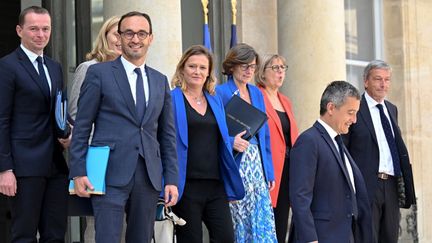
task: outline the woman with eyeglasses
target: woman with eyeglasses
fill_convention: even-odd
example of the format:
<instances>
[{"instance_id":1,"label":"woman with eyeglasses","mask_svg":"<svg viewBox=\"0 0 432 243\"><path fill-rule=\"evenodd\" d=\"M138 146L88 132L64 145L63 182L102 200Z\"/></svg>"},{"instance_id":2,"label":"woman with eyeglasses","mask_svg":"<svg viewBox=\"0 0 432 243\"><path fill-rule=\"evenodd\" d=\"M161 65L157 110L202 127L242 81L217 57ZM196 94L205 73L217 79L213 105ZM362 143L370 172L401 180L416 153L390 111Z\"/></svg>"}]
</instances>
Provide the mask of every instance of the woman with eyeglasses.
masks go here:
<instances>
[{"instance_id":1,"label":"woman with eyeglasses","mask_svg":"<svg viewBox=\"0 0 432 243\"><path fill-rule=\"evenodd\" d=\"M230 207L234 226L235 242L277 242L276 236L274 219L269 192L274 186L274 176L270 148L269 131L267 122L255 136L248 141L242 138L246 131L244 131L231 138L233 142L233 149L238 153L236 157L245 190L245 197L241 200L230 203ZM245 101L264 112L265 112L264 100L262 95L258 88L250 84L255 74L256 68L260 61L257 52L250 46L246 44L238 44L229 50L223 63L223 73L228 76L227 82L216 87L216 94L221 97L225 106L233 95L237 95Z\"/></svg>"},{"instance_id":2,"label":"woman with eyeglasses","mask_svg":"<svg viewBox=\"0 0 432 243\"><path fill-rule=\"evenodd\" d=\"M285 73L288 67L286 64L285 58L276 54L271 55L266 55L262 56L261 63L256 74L255 81L263 95L267 114L270 133L270 139L275 179L275 189L271 191L272 204L274 211L277 237L279 242L285 242L288 227L289 203L289 188L288 184L289 168L289 154L291 148L298 136L298 129L293 115L291 101L278 90L283 84L285 77Z\"/></svg>"}]
</instances>

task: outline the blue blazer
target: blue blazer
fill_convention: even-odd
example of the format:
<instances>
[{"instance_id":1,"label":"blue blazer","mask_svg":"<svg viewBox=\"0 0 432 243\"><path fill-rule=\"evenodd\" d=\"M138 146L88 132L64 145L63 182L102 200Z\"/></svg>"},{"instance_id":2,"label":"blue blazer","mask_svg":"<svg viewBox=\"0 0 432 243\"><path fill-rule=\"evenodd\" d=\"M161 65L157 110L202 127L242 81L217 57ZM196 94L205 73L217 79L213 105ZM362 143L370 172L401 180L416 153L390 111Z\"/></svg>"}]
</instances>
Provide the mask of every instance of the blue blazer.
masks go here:
<instances>
[{"instance_id":1,"label":"blue blazer","mask_svg":"<svg viewBox=\"0 0 432 243\"><path fill-rule=\"evenodd\" d=\"M313 126L301 134L295 143L290 154L290 177L289 188L291 204L293 215L293 233L290 242L305 242L318 241L322 243L344 243L349 242L352 224L352 216L355 212L352 199L356 202L358 210L356 223L355 242L372 242L372 221L366 186L360 171L345 146L344 151L347 156L352 168L355 184L355 194L350 181L347 170L333 141L323 126L316 121Z\"/></svg>"},{"instance_id":2,"label":"blue blazer","mask_svg":"<svg viewBox=\"0 0 432 243\"><path fill-rule=\"evenodd\" d=\"M239 200L244 197L245 193L241 177L240 176L239 169L232 155L232 147L228 133L223 105L219 97L210 95L209 93L205 92L206 99L215 116L220 132L222 138L219 147L220 174L224 184L228 200ZM186 179L188 140L188 129L185 105L182 90L177 87L171 91L175 117L175 123L177 130L177 152L179 168L179 183L178 187L180 200L183 193Z\"/></svg>"},{"instance_id":3,"label":"blue blazer","mask_svg":"<svg viewBox=\"0 0 432 243\"><path fill-rule=\"evenodd\" d=\"M148 176L153 187L158 191L162 191L162 177L166 184L177 185L178 181L178 172L175 139L175 129L169 85L166 76L147 66L145 68L148 79L149 89L149 99L145 114L142 121L138 121L134 102L125 70L119 57L114 61L95 64L89 67L81 89L77 113L70 151L70 178L86 175L86 159L88 140L94 123L94 131L91 146L107 146L111 148L106 176L106 184L112 186L125 186L131 179L136 169L139 153L144 157Z\"/></svg>"},{"instance_id":4,"label":"blue blazer","mask_svg":"<svg viewBox=\"0 0 432 243\"><path fill-rule=\"evenodd\" d=\"M62 153L63 149L57 139L55 134L54 119L54 103L57 92L63 89L63 76L60 64L44 55L45 64L48 70L51 81L51 97L48 97L44 90L36 70L28 57L19 46L15 51L0 59L0 172L9 169L13 169L16 176L20 177L29 176L47 176L51 174L53 161L62 173L67 174L68 172L67 166Z\"/></svg>"},{"instance_id":5,"label":"blue blazer","mask_svg":"<svg viewBox=\"0 0 432 243\"><path fill-rule=\"evenodd\" d=\"M264 174L267 182L275 180L272 160L270 142L270 135L268 126L267 121L257 134L261 156L261 158L264 170ZM221 98L224 105L225 106L234 94L238 89L232 78L229 78L227 82L223 84L216 87L216 94ZM248 84L247 85L251 99L252 105L265 113L265 105L264 100L262 94L258 88L252 85ZM242 156L241 152L236 158L237 166L239 166ZM234 137L230 137L232 145L234 141Z\"/></svg>"}]
</instances>

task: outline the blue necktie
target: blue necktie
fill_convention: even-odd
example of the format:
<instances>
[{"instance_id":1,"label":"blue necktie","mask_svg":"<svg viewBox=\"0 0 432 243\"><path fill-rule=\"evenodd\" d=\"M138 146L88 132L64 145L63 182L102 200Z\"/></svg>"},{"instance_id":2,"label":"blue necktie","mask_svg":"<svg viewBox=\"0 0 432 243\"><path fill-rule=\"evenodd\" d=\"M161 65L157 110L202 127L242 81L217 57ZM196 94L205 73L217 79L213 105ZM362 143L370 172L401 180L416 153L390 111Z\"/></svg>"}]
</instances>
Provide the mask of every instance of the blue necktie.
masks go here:
<instances>
[{"instance_id":1,"label":"blue necktie","mask_svg":"<svg viewBox=\"0 0 432 243\"><path fill-rule=\"evenodd\" d=\"M37 60L38 64L38 69L41 85L42 83L43 91L47 97L50 97L50 93L49 86L45 71L43 65L44 60L43 59L41 56L38 56L36 60Z\"/></svg>"},{"instance_id":2,"label":"blue necktie","mask_svg":"<svg viewBox=\"0 0 432 243\"><path fill-rule=\"evenodd\" d=\"M379 109L382 126L384 131L387 142L388 143L392 158L393 163L393 167L395 176L400 176L401 174L400 161L398 151L396 144L395 139L393 135L389 120L388 119L384 112L382 104L378 104L375 106Z\"/></svg>"},{"instance_id":3,"label":"blue necktie","mask_svg":"<svg viewBox=\"0 0 432 243\"><path fill-rule=\"evenodd\" d=\"M141 123L142 120L145 112L146 106L145 101L145 97L143 80L141 70L140 68L135 68L134 71L137 75L136 86L136 108L138 121Z\"/></svg>"}]
</instances>

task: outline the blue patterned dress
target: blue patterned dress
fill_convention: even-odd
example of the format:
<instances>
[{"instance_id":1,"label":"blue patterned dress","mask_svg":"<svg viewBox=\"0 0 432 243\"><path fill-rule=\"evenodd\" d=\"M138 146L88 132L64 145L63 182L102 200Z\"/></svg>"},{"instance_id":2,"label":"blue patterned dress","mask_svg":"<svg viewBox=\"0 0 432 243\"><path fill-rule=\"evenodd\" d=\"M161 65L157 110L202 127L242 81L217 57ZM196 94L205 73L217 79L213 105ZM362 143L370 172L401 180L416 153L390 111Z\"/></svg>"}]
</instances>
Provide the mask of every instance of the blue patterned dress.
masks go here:
<instances>
[{"instance_id":1,"label":"blue patterned dress","mask_svg":"<svg viewBox=\"0 0 432 243\"><path fill-rule=\"evenodd\" d=\"M250 145L244 153L240 163L240 174L242 178L245 190L245 197L241 200L229 204L233 221L235 238L235 243L268 243L277 242L275 227L274 216L268 187L263 172L259 148L256 143L256 140L252 139Z\"/></svg>"}]
</instances>

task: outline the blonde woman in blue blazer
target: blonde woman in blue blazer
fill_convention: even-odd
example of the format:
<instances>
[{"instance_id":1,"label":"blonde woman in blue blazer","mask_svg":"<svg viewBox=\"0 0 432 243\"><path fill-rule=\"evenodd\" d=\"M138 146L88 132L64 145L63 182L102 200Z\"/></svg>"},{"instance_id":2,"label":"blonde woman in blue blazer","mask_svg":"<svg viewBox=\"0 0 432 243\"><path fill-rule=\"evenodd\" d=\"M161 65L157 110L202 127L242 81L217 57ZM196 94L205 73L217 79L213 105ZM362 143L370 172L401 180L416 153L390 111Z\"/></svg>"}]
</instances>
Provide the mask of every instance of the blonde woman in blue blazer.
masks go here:
<instances>
[{"instance_id":1,"label":"blonde woman in blue blazer","mask_svg":"<svg viewBox=\"0 0 432 243\"><path fill-rule=\"evenodd\" d=\"M223 105L219 97L215 95L215 83L213 59L211 54L204 46L196 45L189 48L183 55L177 67L172 83L173 89L171 93L174 109L175 124L177 129L177 151L179 167L179 200L173 211L179 216L185 219L187 224L177 228L177 239L179 243L186 242L202 242L202 221L208 227L211 242L234 242L234 235L229 206L229 201L241 200L244 196L244 189L238 168L232 154L232 146L228 133Z\"/></svg>"},{"instance_id":2,"label":"blonde woman in blue blazer","mask_svg":"<svg viewBox=\"0 0 432 243\"><path fill-rule=\"evenodd\" d=\"M230 204L230 207L233 220L236 242L277 242L275 228L274 216L269 191L274 188L275 182L271 152L269 128L267 122L256 135L248 141L241 138L245 132L243 132L231 138L234 150L239 153L236 157L236 162L239 167L245 189L245 197L236 203ZM228 75L228 81L224 84L217 86L216 92L223 102L225 106L233 95L237 95L250 104L262 111L265 112L265 106L264 99L259 89L255 86L249 84L253 78L256 68L259 63L259 57L255 50L250 46L246 44L239 44L229 50L223 63L223 73Z\"/></svg>"}]
</instances>

